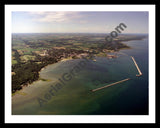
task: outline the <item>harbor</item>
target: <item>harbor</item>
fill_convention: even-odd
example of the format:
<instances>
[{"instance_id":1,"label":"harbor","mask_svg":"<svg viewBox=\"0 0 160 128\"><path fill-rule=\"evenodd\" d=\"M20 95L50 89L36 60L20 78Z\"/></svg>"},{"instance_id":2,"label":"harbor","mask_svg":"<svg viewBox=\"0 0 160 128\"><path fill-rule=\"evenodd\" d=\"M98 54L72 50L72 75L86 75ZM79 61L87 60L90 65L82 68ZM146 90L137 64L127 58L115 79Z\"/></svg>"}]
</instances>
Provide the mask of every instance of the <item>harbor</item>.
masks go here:
<instances>
[{"instance_id":1,"label":"harbor","mask_svg":"<svg viewBox=\"0 0 160 128\"><path fill-rule=\"evenodd\" d=\"M93 92L106 88L120 83L130 80L130 78L126 78L128 79L125 79L112 83L102 87L96 89L90 90ZM136 74L137 78L138 77L142 75L142 73L135 60L133 56L131 56L132 59L139 73L140 74Z\"/></svg>"}]
</instances>

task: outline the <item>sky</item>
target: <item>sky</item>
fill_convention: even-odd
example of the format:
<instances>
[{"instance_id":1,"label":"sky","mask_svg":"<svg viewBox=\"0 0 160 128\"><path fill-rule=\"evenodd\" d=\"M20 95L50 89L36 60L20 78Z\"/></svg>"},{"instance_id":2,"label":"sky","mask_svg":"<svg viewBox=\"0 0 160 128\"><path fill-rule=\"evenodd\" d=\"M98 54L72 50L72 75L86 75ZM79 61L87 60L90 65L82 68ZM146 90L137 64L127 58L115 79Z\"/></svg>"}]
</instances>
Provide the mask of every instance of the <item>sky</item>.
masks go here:
<instances>
[{"instance_id":1,"label":"sky","mask_svg":"<svg viewBox=\"0 0 160 128\"><path fill-rule=\"evenodd\" d=\"M127 27L122 33L148 33L148 12L121 12L103 11L105 12L99 11L48 11L19 11L15 11L17 12L12 12L12 33L109 33L113 31L115 31L115 29L120 23L124 23Z\"/></svg>"}]
</instances>

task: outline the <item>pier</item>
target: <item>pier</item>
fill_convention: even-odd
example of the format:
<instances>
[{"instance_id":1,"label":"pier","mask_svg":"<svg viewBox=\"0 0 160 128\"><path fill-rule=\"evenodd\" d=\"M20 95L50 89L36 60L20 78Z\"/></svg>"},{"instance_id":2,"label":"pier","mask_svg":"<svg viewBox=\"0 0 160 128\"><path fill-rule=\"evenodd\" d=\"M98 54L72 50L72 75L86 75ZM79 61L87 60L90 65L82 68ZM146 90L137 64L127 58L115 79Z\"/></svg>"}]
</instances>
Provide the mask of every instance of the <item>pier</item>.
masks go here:
<instances>
[{"instance_id":1,"label":"pier","mask_svg":"<svg viewBox=\"0 0 160 128\"><path fill-rule=\"evenodd\" d=\"M111 86L117 84L130 80L130 78L129 78L116 82L113 83L99 88L91 90L93 92L98 91L98 90L106 88Z\"/></svg>"},{"instance_id":2,"label":"pier","mask_svg":"<svg viewBox=\"0 0 160 128\"><path fill-rule=\"evenodd\" d=\"M120 83L130 80L130 78L126 78L128 79L125 79L112 83L102 87L96 89L90 90L93 92L98 91L98 90L106 88ZM142 73L137 64L133 56L131 56L132 59L139 73L140 74L136 74L137 77L138 75L138 77L142 75Z\"/></svg>"},{"instance_id":3,"label":"pier","mask_svg":"<svg viewBox=\"0 0 160 128\"><path fill-rule=\"evenodd\" d=\"M139 73L140 74L135 75L137 76L138 76L138 77L142 75L142 73L137 64L134 58L134 57L131 56L132 59Z\"/></svg>"}]
</instances>

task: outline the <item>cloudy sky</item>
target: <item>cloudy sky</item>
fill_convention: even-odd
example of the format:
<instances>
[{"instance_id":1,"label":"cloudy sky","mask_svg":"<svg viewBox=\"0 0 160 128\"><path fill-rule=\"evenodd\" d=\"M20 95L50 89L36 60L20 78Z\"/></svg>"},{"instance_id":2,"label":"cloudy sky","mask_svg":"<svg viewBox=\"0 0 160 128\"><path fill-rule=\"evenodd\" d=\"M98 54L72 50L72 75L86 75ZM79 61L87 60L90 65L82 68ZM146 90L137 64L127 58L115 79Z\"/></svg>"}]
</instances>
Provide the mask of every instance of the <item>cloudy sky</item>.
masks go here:
<instances>
[{"instance_id":1,"label":"cloudy sky","mask_svg":"<svg viewBox=\"0 0 160 128\"><path fill-rule=\"evenodd\" d=\"M114 31L115 27L121 23L123 23L128 27L122 32L125 33L148 33L148 12L107 12L96 11L98 12L91 11L85 12L87 11L55 11L51 11L27 12L18 11L16 12L12 12L12 33L52 33L50 32L57 33L108 33Z\"/></svg>"}]
</instances>

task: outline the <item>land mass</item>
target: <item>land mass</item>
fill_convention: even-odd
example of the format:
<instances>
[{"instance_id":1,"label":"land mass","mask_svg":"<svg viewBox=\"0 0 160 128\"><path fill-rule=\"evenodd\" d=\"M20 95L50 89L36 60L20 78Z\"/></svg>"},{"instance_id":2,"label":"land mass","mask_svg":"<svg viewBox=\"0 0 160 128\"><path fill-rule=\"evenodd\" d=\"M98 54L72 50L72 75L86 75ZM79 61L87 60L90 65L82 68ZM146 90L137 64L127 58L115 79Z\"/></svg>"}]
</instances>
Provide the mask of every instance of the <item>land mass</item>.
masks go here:
<instances>
[{"instance_id":1,"label":"land mass","mask_svg":"<svg viewBox=\"0 0 160 128\"><path fill-rule=\"evenodd\" d=\"M63 61L69 59L77 59L85 57L85 58L92 59L94 62L94 56L104 56L109 58L113 58L117 56L109 55L108 53L117 51L121 49L127 48L131 48L130 47L121 42L133 40L140 40L146 37L145 35L119 35L116 39L115 37L111 43L106 42L105 39L106 34L89 34L85 33L77 34L68 34L45 33L40 33L34 34L36 33L32 34L12 34L12 94L16 91L21 89L22 87L32 83L32 82L38 80L45 80L39 77L39 72L41 69L49 64L58 63L56 62Z\"/></svg>"}]
</instances>

